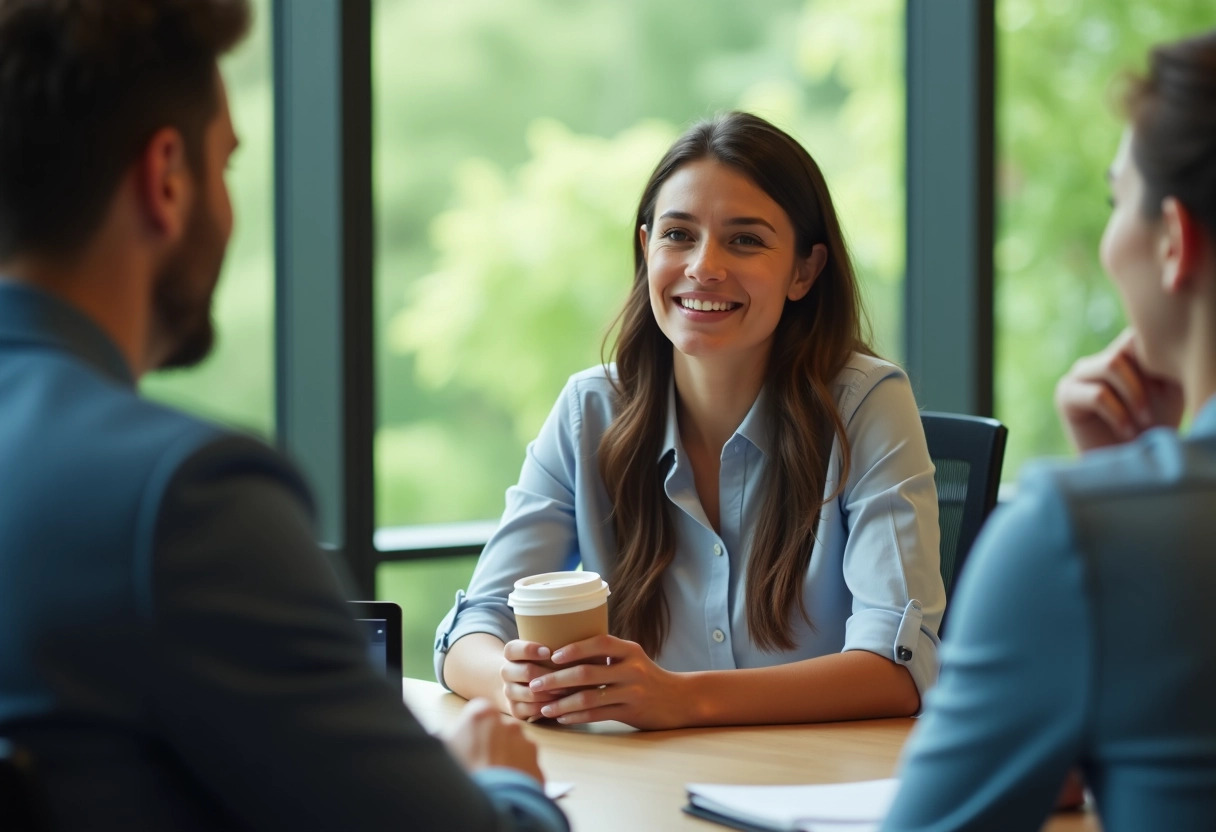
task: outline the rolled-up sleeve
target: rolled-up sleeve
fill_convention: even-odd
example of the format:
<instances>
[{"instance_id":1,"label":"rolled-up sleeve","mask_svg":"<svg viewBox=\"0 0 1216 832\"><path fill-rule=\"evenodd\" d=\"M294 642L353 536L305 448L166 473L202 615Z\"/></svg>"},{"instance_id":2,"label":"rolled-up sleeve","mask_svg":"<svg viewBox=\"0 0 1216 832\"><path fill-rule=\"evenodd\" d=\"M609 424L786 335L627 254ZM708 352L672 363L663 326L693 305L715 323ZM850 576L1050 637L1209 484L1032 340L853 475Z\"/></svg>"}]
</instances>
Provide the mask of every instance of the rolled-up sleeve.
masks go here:
<instances>
[{"instance_id":1,"label":"rolled-up sleeve","mask_svg":"<svg viewBox=\"0 0 1216 832\"><path fill-rule=\"evenodd\" d=\"M1078 553L1069 504L1047 468L1038 468L1022 480L1017 501L997 511L978 538L955 596L951 633L945 646L941 684L929 695L926 711L905 747L900 771L901 789L881 829L909 832L949 829L1041 829L1071 765L1085 760L1086 738L1093 736L1095 713L1092 582ZM1163 812L1164 800L1154 808L1162 823L1139 827L1134 821L1126 828L1211 828L1211 816L1202 824L1171 823ZM1142 734L1124 746L1143 745ZM1168 783L1168 771L1157 782Z\"/></svg>"},{"instance_id":2,"label":"rolled-up sleeve","mask_svg":"<svg viewBox=\"0 0 1216 832\"><path fill-rule=\"evenodd\" d=\"M505 641L518 637L514 617L506 599L517 579L530 575L573 568L580 562L575 511L575 486L579 465L594 464L594 459L581 459L577 446L581 417L576 385L572 379L561 394L536 439L528 445L518 484L507 489L505 510L499 526L483 550L467 591L458 592L454 606L439 624L435 640L434 665L437 680L444 685L443 667L449 647L465 635L484 631Z\"/></svg>"},{"instance_id":3,"label":"rolled-up sleeve","mask_svg":"<svg viewBox=\"0 0 1216 832\"><path fill-rule=\"evenodd\" d=\"M938 671L938 630L945 605L945 593L940 571L938 508L931 461L918 411L906 375L887 364L870 372L884 374L878 381L866 377L856 386L862 397L851 414L845 412L852 462L840 501L848 532L843 558L844 579L853 597L843 650L870 650L908 668L922 698L936 680Z\"/></svg>"}]
</instances>

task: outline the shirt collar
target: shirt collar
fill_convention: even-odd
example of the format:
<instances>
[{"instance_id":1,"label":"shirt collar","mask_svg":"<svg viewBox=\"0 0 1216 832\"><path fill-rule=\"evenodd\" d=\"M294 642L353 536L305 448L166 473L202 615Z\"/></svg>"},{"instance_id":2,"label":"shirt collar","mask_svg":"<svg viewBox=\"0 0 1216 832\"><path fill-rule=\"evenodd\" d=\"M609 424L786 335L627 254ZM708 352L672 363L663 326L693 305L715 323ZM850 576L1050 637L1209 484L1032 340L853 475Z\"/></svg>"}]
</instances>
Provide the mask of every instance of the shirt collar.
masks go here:
<instances>
[{"instance_id":1,"label":"shirt collar","mask_svg":"<svg viewBox=\"0 0 1216 832\"><path fill-rule=\"evenodd\" d=\"M771 454L772 444L770 410L770 398L767 387L763 387L760 391L755 401L737 430L736 434L742 436L752 443L757 449L767 457Z\"/></svg>"},{"instance_id":2,"label":"shirt collar","mask_svg":"<svg viewBox=\"0 0 1216 832\"><path fill-rule=\"evenodd\" d=\"M767 388L762 388L755 401L729 442L734 442L739 435L748 440L760 451L767 456L770 454L772 442L769 414L769 396ZM661 461L670 454L683 447L679 437L675 398L674 375L669 379L664 434L657 461Z\"/></svg>"},{"instance_id":3,"label":"shirt collar","mask_svg":"<svg viewBox=\"0 0 1216 832\"><path fill-rule=\"evenodd\" d=\"M135 381L129 366L117 345L85 314L70 304L44 291L28 285L0 280L0 343L19 344L34 344L68 352L124 386L135 387Z\"/></svg>"},{"instance_id":4,"label":"shirt collar","mask_svg":"<svg viewBox=\"0 0 1216 832\"><path fill-rule=\"evenodd\" d=\"M665 410L665 424L663 440L659 450L658 461L662 461L667 455L675 451L680 445L678 433L678 423L676 411L676 401L674 383L674 376L670 376L668 385L667 402Z\"/></svg>"}]
</instances>

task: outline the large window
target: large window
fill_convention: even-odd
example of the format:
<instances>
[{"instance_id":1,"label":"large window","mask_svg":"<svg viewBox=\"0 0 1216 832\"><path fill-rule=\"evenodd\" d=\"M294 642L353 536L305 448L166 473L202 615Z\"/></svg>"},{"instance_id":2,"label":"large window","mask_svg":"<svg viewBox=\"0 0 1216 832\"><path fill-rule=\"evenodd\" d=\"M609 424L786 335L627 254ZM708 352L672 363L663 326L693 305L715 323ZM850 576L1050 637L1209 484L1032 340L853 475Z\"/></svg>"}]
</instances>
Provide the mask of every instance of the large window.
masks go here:
<instances>
[{"instance_id":1,"label":"large window","mask_svg":"<svg viewBox=\"0 0 1216 832\"><path fill-rule=\"evenodd\" d=\"M601 343L632 281L631 224L641 186L666 147L692 120L736 107L763 114L801 139L823 167L859 267L880 351L900 359L903 261L903 4L897 0L854 2L783 0L745 4L724 0L618 0L513 0L437 4L426 0L378 0L374 6L374 63L377 343L376 509L380 543L395 539L391 527L483 521L462 531L475 541L502 511L504 490L516 479L526 443L534 436L568 375L601 361ZM474 558L382 564L377 592L406 608L406 673L430 676L430 638L456 587L465 585Z\"/></svg>"},{"instance_id":2,"label":"large window","mask_svg":"<svg viewBox=\"0 0 1216 832\"><path fill-rule=\"evenodd\" d=\"M463 552L461 557L383 563L377 573L379 595L400 601L406 611L406 672L428 676L431 632L457 586L463 585L534 434L567 375L600 360L600 343L627 290L634 204L642 181L672 137L696 118L731 107L756 110L799 136L824 167L856 258L880 351L902 360L904 245L904 3L900 0L771 0L747 5L724 0L673 0L667 3L584 0L471 0L438 4L415 0L373 0L376 392L378 405L375 460L376 557L392 561L422 547ZM1054 382L1074 359L1105 344L1124 323L1097 261L1096 246L1107 211L1102 176L1121 132L1111 83L1122 69L1138 67L1149 44L1212 25L1208 0L1113 5L1094 0L1002 0L997 5L997 79L996 408L1011 429L1007 479L1028 456L1066 450L1050 404ZM251 39L222 65L241 142L229 181L238 218L217 300L219 349L202 368L148 378L144 387L155 396L267 436L274 432L271 0L254 0L257 16ZM347 18L350 7L319 0L313 10ZM350 485L317 477L322 496ZM947 288L967 275L929 275ZM364 280L358 269L326 280ZM303 459L314 450L306 441L291 449ZM316 23L310 34L322 37L333 25ZM371 546L362 533L347 547ZM930 44L937 31L913 33Z\"/></svg>"},{"instance_id":3,"label":"large window","mask_svg":"<svg viewBox=\"0 0 1216 832\"><path fill-rule=\"evenodd\" d=\"M985 296L984 278L967 268L917 270L916 302L904 310L904 43L911 43L916 147L945 148L961 160L953 192L986 194L974 177L987 150L987 4L960 25L933 0L907 0L886 0L769 0L745 5L728 0L530 0L430 3L419 0L277 0L275 36L278 90L271 94L270 0L254 0L258 19L250 41L222 65L242 143L230 181L238 219L217 301L220 348L202 368L148 379L151 394L236 425L272 434L275 380L281 389L279 437L314 479L328 535L349 561L361 592L371 592L374 563L379 595L401 601L407 616L407 673L429 675L430 634L501 510L503 490L515 480L524 450L568 374L599 361L601 340L628 288L631 218L640 183L671 138L697 117L735 107L758 111L797 135L822 163L855 254L880 351L901 361L905 313L914 347L943 322L920 303L926 297ZM998 71L997 414L1011 426L1008 475L1029 455L1064 450L1051 406L1051 388L1072 359L1107 342L1123 321L1094 255L1106 211L1101 177L1121 129L1111 103L1110 78L1141 61L1148 44L1211 25L1208 0L1110 6L1095 0L1003 0L996 6ZM909 157L914 205L941 185L940 153ZM986 232L919 209L914 216L940 237L973 246ZM375 288L375 454L362 451L373 439L366 291ZM979 67L978 89L933 87L942 72L971 66ZM915 368L917 379L950 390L959 374L935 361ZM274 244L282 254L278 368L274 368ZM364 172L370 68L375 119L371 177ZM992 372L984 363L961 383L981 403ZM374 183L376 228L374 282L364 217ZM273 216L273 184L288 194L322 194L323 199L284 199ZM284 129L273 157L272 118L308 129ZM986 347L987 322L961 341Z\"/></svg>"},{"instance_id":4,"label":"large window","mask_svg":"<svg viewBox=\"0 0 1216 832\"><path fill-rule=\"evenodd\" d=\"M141 385L146 393L167 402L269 438L273 433L274 406L273 361L273 151L270 25L270 0L254 0L254 23L248 39L220 65L227 87L233 120L240 144L231 161L227 179L236 221L214 303L217 338L215 353L200 367L149 375Z\"/></svg>"},{"instance_id":5,"label":"large window","mask_svg":"<svg viewBox=\"0 0 1216 832\"><path fill-rule=\"evenodd\" d=\"M1104 178L1123 129L1118 103L1119 77L1126 70L1141 71L1149 46L1212 26L1213 12L1210 0L1173 0L1167 3L1111 3L1100 0L1002 0L997 7L997 149L998 223L996 249L996 415L1010 427L1004 479L1013 480L1021 464L1031 456L1067 453L1068 447L1051 405L1055 383L1076 358L1102 348L1126 325L1119 303L1098 262L1097 247L1109 210Z\"/></svg>"}]
</instances>

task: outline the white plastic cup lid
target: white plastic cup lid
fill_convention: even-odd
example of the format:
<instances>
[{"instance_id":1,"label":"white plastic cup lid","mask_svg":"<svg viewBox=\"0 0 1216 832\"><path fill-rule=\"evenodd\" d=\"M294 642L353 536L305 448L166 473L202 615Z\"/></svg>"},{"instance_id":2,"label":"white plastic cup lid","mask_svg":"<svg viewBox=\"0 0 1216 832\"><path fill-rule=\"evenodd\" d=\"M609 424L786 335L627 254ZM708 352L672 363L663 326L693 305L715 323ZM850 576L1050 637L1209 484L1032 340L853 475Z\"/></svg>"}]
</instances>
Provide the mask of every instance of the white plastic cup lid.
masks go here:
<instances>
[{"instance_id":1,"label":"white plastic cup lid","mask_svg":"<svg viewBox=\"0 0 1216 832\"><path fill-rule=\"evenodd\" d=\"M513 591L508 596L508 603L517 615L536 616L565 614L590 610L605 603L610 593L607 583L597 573L584 571L568 571L544 573L520 579L515 582Z\"/></svg>"}]
</instances>

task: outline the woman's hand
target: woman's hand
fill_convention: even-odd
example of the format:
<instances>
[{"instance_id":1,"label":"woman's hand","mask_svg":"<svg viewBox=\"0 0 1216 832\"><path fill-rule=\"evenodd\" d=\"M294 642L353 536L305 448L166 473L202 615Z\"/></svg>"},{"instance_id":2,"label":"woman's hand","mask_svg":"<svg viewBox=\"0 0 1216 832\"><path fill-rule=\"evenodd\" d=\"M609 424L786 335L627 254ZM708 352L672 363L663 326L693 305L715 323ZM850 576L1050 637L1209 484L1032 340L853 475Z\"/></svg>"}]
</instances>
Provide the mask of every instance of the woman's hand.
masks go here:
<instances>
[{"instance_id":1,"label":"woman's hand","mask_svg":"<svg viewBox=\"0 0 1216 832\"><path fill-rule=\"evenodd\" d=\"M1134 332L1129 329L1122 332L1104 351L1079 359L1057 384L1055 394L1056 408L1072 443L1080 452L1130 441L1150 428L1158 426L1177 428L1181 420L1184 404L1181 386L1173 380L1151 375L1143 367L1135 353Z\"/></svg>"},{"instance_id":2,"label":"woman's hand","mask_svg":"<svg viewBox=\"0 0 1216 832\"><path fill-rule=\"evenodd\" d=\"M637 643L604 634L563 647L553 653L551 660L559 669L532 676L528 687L534 695L551 698L540 709L540 714L564 724L575 724L615 720L646 730L680 727L689 723L689 713L694 704L692 690L687 690L682 674L665 671L653 662ZM607 658L607 663L578 663Z\"/></svg>"},{"instance_id":3,"label":"woman's hand","mask_svg":"<svg viewBox=\"0 0 1216 832\"><path fill-rule=\"evenodd\" d=\"M543 705L556 701L568 692L558 689L547 691L534 690L528 685L533 680L550 672L551 668L544 664L550 657L549 648L539 644L516 639L506 643L503 649L504 662L501 672L503 692L509 714L523 720L532 721L542 718L541 709Z\"/></svg>"}]
</instances>

